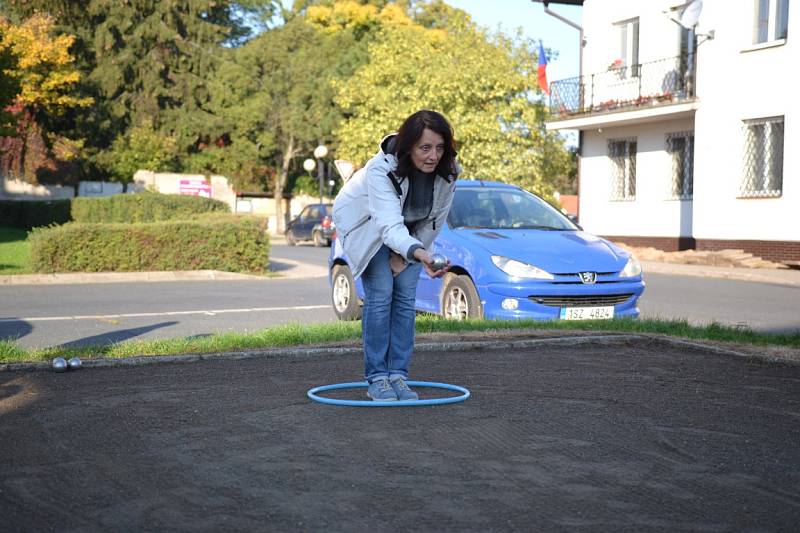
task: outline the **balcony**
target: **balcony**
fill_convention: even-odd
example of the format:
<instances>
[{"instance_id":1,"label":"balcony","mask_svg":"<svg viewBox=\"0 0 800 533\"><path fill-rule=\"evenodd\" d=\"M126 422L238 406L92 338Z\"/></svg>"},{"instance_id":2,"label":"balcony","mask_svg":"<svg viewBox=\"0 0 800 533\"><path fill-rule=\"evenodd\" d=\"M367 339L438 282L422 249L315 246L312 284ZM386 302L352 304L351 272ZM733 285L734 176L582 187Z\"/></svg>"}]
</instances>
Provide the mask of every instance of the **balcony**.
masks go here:
<instances>
[{"instance_id":1,"label":"balcony","mask_svg":"<svg viewBox=\"0 0 800 533\"><path fill-rule=\"evenodd\" d=\"M550 86L550 116L547 129L579 128L612 123L652 120L656 117L675 118L676 114L693 113L695 108L694 79L693 73L687 71L686 58L681 56L627 66L617 61L608 66L607 71L553 82Z\"/></svg>"}]
</instances>

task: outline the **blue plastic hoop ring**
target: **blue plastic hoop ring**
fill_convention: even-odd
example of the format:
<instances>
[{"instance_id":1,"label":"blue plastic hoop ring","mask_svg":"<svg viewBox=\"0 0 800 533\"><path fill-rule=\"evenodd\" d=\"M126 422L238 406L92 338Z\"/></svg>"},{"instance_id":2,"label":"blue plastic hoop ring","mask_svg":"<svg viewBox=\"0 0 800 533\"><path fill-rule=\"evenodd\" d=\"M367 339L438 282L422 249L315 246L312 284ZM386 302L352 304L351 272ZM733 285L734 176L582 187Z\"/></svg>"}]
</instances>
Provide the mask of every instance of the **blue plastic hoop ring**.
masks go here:
<instances>
[{"instance_id":1,"label":"blue plastic hoop ring","mask_svg":"<svg viewBox=\"0 0 800 533\"><path fill-rule=\"evenodd\" d=\"M437 388L460 392L462 395L442 398L415 400L381 401L363 400L352 400L336 399L316 396L321 392L340 389L359 388L367 388L369 384L365 381L320 386L308 390L307 395L311 400L325 404L336 405L368 407L391 407L437 405L462 402L470 397L470 390L456 385L435 382L415 381L406 381L409 386Z\"/></svg>"}]
</instances>

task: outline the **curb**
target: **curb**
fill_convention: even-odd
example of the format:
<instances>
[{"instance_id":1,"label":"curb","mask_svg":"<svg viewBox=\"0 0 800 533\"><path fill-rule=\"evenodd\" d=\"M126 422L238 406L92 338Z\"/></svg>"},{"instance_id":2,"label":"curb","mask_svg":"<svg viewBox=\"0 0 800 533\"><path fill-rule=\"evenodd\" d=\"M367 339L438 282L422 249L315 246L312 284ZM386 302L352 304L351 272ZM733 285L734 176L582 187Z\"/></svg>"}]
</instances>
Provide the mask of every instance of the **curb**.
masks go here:
<instances>
[{"instance_id":1,"label":"curb","mask_svg":"<svg viewBox=\"0 0 800 533\"><path fill-rule=\"evenodd\" d=\"M130 272L66 273L15 275L0 276L0 286L7 285L41 285L64 284L107 283L132 282L188 281L207 280L256 280L271 279L263 276L214 270L199 270L195 271L164 271Z\"/></svg>"},{"instance_id":2,"label":"curb","mask_svg":"<svg viewBox=\"0 0 800 533\"><path fill-rule=\"evenodd\" d=\"M415 352L470 350L501 350L505 351L551 345L561 345L578 346L590 344L614 344L645 340L659 342L673 346L715 353L721 355L760 359L770 362L800 364L800 361L761 355L746 354L710 343L673 338L660 335L638 334L607 334L600 333L593 335L542 338L508 341L491 340L430 342L418 343L415 347ZM139 366L155 364L182 363L221 360L245 360L259 358L337 356L362 355L362 347L328 347L284 348L235 352L222 352L203 354L192 354L161 356L136 356L124 358L107 358L89 359L82 361L83 368L100 368L124 366ZM0 363L0 372L37 371L51 371L51 363L47 362Z\"/></svg>"},{"instance_id":3,"label":"curb","mask_svg":"<svg viewBox=\"0 0 800 533\"><path fill-rule=\"evenodd\" d=\"M275 269L270 271L274 276L262 276L214 270L178 271L75 273L11 275L0 275L0 286L108 283L218 280L273 280L319 278L328 276L327 267L284 258L279 258L272 262ZM646 281L647 273L707 278L724 279L800 287L800 270L786 269L779 270L731 268L642 261Z\"/></svg>"}]
</instances>

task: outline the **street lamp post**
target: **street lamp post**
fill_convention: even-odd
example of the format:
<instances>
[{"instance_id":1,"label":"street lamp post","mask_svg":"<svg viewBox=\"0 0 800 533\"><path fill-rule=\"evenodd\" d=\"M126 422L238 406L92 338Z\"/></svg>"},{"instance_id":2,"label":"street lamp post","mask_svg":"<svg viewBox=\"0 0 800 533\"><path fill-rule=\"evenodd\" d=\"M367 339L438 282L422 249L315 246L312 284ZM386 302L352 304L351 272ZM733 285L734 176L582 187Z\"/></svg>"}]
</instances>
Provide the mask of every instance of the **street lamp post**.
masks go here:
<instances>
[{"instance_id":1,"label":"street lamp post","mask_svg":"<svg viewBox=\"0 0 800 533\"><path fill-rule=\"evenodd\" d=\"M323 202L323 184L324 178L323 163L322 159L327 155L328 151L327 147L323 144L319 144L315 149L313 153L315 158L317 159L318 174L319 186L319 190L320 204L324 203Z\"/></svg>"}]
</instances>

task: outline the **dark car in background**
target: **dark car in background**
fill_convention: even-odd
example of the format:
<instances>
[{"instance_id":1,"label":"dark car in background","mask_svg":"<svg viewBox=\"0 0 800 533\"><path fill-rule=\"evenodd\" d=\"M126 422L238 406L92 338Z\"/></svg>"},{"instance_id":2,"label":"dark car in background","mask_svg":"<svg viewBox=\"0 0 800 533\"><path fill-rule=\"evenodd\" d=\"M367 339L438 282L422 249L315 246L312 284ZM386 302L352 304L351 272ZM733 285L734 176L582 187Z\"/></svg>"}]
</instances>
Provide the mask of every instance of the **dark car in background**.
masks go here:
<instances>
[{"instance_id":1,"label":"dark car in background","mask_svg":"<svg viewBox=\"0 0 800 533\"><path fill-rule=\"evenodd\" d=\"M332 204L310 204L303 209L299 216L290 221L285 232L286 241L290 246L294 246L297 242L304 241L313 241L314 245L318 247L325 246L330 246L333 236L335 228L332 218Z\"/></svg>"}]
</instances>

